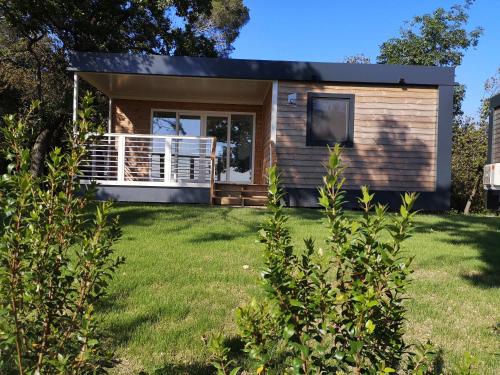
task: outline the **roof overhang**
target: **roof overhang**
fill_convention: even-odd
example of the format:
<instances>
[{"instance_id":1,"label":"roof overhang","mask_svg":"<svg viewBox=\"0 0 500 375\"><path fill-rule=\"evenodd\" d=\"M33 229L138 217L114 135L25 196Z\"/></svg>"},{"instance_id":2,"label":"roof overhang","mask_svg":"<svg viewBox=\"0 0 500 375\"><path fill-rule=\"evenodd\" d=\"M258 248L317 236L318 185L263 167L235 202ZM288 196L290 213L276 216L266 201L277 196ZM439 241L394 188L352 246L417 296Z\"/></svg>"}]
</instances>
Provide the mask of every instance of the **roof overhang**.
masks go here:
<instances>
[{"instance_id":1,"label":"roof overhang","mask_svg":"<svg viewBox=\"0 0 500 375\"><path fill-rule=\"evenodd\" d=\"M454 85L454 67L415 66L405 65L328 63L233 59L194 57L122 54L107 53L75 52L70 54L69 58L70 66L68 70L83 73L104 73L180 77L214 78L267 81L272 80L352 83L379 84L434 85L432 86Z\"/></svg>"},{"instance_id":2,"label":"roof overhang","mask_svg":"<svg viewBox=\"0 0 500 375\"><path fill-rule=\"evenodd\" d=\"M196 77L163 76L122 73L123 74L111 73L80 72L79 76L109 97L115 99L127 99L161 101L213 103L241 104L252 105L261 105L272 84L270 81Z\"/></svg>"}]
</instances>

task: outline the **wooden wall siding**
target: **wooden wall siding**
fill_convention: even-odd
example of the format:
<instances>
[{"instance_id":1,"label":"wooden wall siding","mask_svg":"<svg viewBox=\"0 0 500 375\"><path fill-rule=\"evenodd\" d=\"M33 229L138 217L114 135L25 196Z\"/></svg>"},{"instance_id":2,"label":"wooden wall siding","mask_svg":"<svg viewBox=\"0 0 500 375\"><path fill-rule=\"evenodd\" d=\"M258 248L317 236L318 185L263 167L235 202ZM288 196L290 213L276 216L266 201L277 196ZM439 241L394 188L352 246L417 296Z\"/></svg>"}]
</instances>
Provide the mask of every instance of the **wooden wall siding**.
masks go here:
<instances>
[{"instance_id":1,"label":"wooden wall siding","mask_svg":"<svg viewBox=\"0 0 500 375\"><path fill-rule=\"evenodd\" d=\"M493 129L492 158L492 162L495 163L500 163L500 107L496 109L495 109L493 113Z\"/></svg>"},{"instance_id":2,"label":"wooden wall siding","mask_svg":"<svg viewBox=\"0 0 500 375\"><path fill-rule=\"evenodd\" d=\"M368 184L372 189L383 190L397 190L434 191L436 180L436 154L438 102L438 88L409 88L336 85L325 85L310 83L280 82L278 91L277 154L284 184L290 187L313 188L321 184L324 171L322 165L327 159L328 153L326 147L311 147L306 145L307 92L317 92L351 94L355 94L354 146L344 150L344 158L346 182L345 187L349 189L358 189L361 184ZM289 93L297 93L297 103L294 107L286 102Z\"/></svg>"},{"instance_id":3,"label":"wooden wall siding","mask_svg":"<svg viewBox=\"0 0 500 375\"><path fill-rule=\"evenodd\" d=\"M200 111L241 112L251 112L255 113L255 130L254 183L262 183L263 170L262 169L264 128L263 123L263 106L255 105L221 104L178 102L130 100L126 99L113 99L112 116L112 131L118 133L141 134L150 134L151 128L151 109L164 109L177 110Z\"/></svg>"}]
</instances>

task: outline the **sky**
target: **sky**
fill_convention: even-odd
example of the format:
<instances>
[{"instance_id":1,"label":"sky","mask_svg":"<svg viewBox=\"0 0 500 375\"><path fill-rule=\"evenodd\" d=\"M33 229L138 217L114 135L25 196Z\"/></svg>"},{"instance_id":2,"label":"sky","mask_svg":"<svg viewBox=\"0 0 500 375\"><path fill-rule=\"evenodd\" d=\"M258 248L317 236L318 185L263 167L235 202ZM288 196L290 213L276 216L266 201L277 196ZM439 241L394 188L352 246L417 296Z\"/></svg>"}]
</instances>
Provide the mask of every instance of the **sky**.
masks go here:
<instances>
[{"instance_id":1,"label":"sky","mask_svg":"<svg viewBox=\"0 0 500 375\"><path fill-rule=\"evenodd\" d=\"M243 28L239 37L234 44L235 49L231 56L232 58L329 62L342 62L345 57L361 53L369 57L374 64L381 44L390 38L398 36L402 25L416 15L430 13L439 6L446 8L462 0L284 0L243 0L250 10L250 20ZM500 16L498 10L499 0L476 0L470 11L469 30L481 25L485 29L477 47L466 51L462 64L456 70L456 81L465 84L467 88L463 109L466 115L477 117L480 100L484 95L484 83L487 78L491 77L500 66Z\"/></svg>"}]
</instances>

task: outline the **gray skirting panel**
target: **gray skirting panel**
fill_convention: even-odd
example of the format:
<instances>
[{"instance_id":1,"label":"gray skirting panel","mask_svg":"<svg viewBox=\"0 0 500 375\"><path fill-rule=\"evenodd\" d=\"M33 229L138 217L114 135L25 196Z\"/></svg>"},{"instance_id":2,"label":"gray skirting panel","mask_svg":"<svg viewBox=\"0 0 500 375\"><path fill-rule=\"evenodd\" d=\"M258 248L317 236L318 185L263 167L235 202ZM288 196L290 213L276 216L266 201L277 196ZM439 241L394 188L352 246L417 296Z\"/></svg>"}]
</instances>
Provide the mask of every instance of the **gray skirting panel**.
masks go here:
<instances>
[{"instance_id":1,"label":"gray skirting panel","mask_svg":"<svg viewBox=\"0 0 500 375\"><path fill-rule=\"evenodd\" d=\"M492 210L499 211L500 211L500 191L488 190L487 193L487 208Z\"/></svg>"},{"instance_id":2,"label":"gray skirting panel","mask_svg":"<svg viewBox=\"0 0 500 375\"><path fill-rule=\"evenodd\" d=\"M111 200L121 202L133 202L156 203L169 203L210 204L210 189L197 187L161 187L139 186L124 186L96 185L96 198L99 200Z\"/></svg>"},{"instance_id":3,"label":"gray skirting panel","mask_svg":"<svg viewBox=\"0 0 500 375\"><path fill-rule=\"evenodd\" d=\"M184 187L149 187L127 186L112 186L98 185L96 188L96 198L99 200L111 200L121 202L168 203L210 204L210 188ZM421 192L415 208L430 211L444 211L450 209L449 192ZM286 200L288 206L295 207L318 207L318 193L317 189L297 188L286 189ZM404 192L394 191L372 191L375 195L375 201L384 204L388 204L391 210L398 210L401 203L400 195ZM360 195L360 191L349 190L346 197L347 203L347 208L358 208L357 199ZM490 198L494 200L498 200L498 196L496 195Z\"/></svg>"},{"instance_id":4,"label":"gray skirting panel","mask_svg":"<svg viewBox=\"0 0 500 375\"><path fill-rule=\"evenodd\" d=\"M444 211L450 209L450 196L448 191L437 192L420 192L419 197L415 205L415 209L430 211ZM292 207L319 207L318 202L318 190L305 188L285 188L287 194L286 199L288 204ZM375 194L374 201L388 205L390 210L398 210L401 204L401 195L405 192L395 191L378 191L374 190L370 192ZM361 195L360 191L348 190L346 196L346 208L359 208L359 206L357 198Z\"/></svg>"}]
</instances>

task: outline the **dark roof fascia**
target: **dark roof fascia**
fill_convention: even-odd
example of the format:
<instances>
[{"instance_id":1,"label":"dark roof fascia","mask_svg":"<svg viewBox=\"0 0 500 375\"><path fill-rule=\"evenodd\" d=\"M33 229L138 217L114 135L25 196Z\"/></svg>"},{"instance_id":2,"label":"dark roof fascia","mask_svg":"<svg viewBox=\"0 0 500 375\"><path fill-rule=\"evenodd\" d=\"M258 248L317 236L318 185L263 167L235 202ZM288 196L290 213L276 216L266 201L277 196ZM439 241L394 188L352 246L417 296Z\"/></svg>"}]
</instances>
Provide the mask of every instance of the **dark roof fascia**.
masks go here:
<instances>
[{"instance_id":1,"label":"dark roof fascia","mask_svg":"<svg viewBox=\"0 0 500 375\"><path fill-rule=\"evenodd\" d=\"M500 94L497 94L490 98L490 108L494 109L495 108L500 107Z\"/></svg>"},{"instance_id":2,"label":"dark roof fascia","mask_svg":"<svg viewBox=\"0 0 500 375\"><path fill-rule=\"evenodd\" d=\"M74 52L69 55L69 71L80 72L174 76L240 79L323 82L337 82L383 84L429 85L435 86L444 85L454 85L454 67L446 67L416 66L380 64L358 64L256 60L231 59L217 58L171 56L118 54L108 53Z\"/></svg>"}]
</instances>

